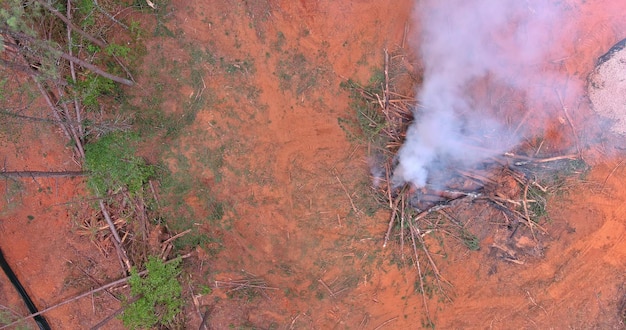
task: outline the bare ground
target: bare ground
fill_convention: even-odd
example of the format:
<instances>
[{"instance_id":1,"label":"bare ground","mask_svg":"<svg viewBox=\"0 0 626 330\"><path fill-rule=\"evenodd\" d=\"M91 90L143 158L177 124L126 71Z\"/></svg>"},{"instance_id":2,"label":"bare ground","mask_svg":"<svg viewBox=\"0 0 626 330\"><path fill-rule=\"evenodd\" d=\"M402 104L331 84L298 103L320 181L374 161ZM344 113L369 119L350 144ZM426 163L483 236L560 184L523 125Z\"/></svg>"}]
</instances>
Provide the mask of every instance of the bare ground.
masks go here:
<instances>
[{"instance_id":1,"label":"bare ground","mask_svg":"<svg viewBox=\"0 0 626 330\"><path fill-rule=\"evenodd\" d=\"M186 64L191 58L184 45L212 53L215 62L205 61L203 75L206 91L217 101L208 103L181 136L143 153L151 157L159 157L175 171L184 171L197 185L183 197L195 211L198 228L218 241L219 249L199 249L197 256L185 261L184 285L193 289L187 293L186 318L190 329L199 326L204 309L210 309L208 324L215 329L234 327L277 328L416 328L427 324L421 296L416 290L416 273L410 265L402 263L392 248L381 249L389 215L373 200L365 149L350 142L337 119L353 117L347 93L338 87L348 77L365 83L375 68L380 68L383 49L401 48L413 1L388 2L276 1L225 3L218 1L179 1L171 6L172 15L166 24L177 38L159 37L149 41L146 67L155 66L164 55ZM434 294L428 302L434 324L441 328L566 328L623 328L625 257L623 207L626 192L623 163L607 136L584 142L585 157L593 170L582 180L570 182L563 194L551 196L547 233L541 240L541 253L522 256L523 265L502 260L491 246L499 232L484 230L479 251L469 251L460 242L444 247L437 259L441 274L451 283L449 302ZM78 179L41 179L4 182L0 216L1 246L39 307L49 306L97 285L85 272L104 283L119 276L120 268L114 254L101 254L87 238L76 234L76 206L66 203L78 200L85 193ZM584 81L596 58L623 37L626 6L616 1L600 4L567 1L579 21L567 26L570 39L564 41L565 52L556 59L572 81ZM7 135L3 148L5 169L32 170L76 169L58 131L27 127L14 144ZM120 305L108 295L102 294L75 302L46 315L54 328L89 328ZM575 146L566 118L556 118L545 133L555 152ZM563 96L576 130L601 131L585 118L591 115L586 101ZM266 289L235 292L215 286L216 281L229 282L246 278L261 278ZM0 281L0 300L20 314L26 313L7 281ZM211 217L213 199L223 202L223 217ZM176 93L191 98L200 91L184 85ZM211 293L201 294L195 288L200 283L214 288ZM165 86L177 86L174 74L162 81ZM535 242L518 242L520 247L537 248ZM526 125L545 125L530 116ZM109 329L122 327L118 320L108 324ZM175 101L163 103L177 112ZM210 157L219 154L221 162Z\"/></svg>"}]
</instances>

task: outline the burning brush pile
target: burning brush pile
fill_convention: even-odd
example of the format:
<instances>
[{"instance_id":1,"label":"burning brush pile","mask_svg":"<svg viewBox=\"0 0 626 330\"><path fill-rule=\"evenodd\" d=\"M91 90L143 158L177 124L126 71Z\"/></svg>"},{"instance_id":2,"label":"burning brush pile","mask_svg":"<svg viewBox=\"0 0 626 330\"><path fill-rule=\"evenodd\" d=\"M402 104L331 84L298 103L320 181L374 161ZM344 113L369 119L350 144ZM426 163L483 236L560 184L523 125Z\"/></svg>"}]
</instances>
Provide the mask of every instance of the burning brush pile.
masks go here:
<instances>
[{"instance_id":1,"label":"burning brush pile","mask_svg":"<svg viewBox=\"0 0 626 330\"><path fill-rule=\"evenodd\" d=\"M565 187L569 179L585 173L587 166L582 159L578 138L562 98L568 83L549 62L550 41L559 40L552 27L559 22L560 5L536 1L527 2L474 0L468 1L420 1L416 19L420 25L419 36L406 42L419 52L413 56L403 47L393 53L385 52L384 70L368 88L349 82L360 127L367 137L374 185L391 212L383 246L398 243L403 261L407 253L419 272L420 282L425 271L434 275L440 283L440 273L428 248L435 233L458 241L470 249L489 248L492 256L514 263L524 263L525 256L542 256L543 221L547 216L546 207L548 196ZM546 133L554 122L556 135L568 135L570 139L553 139ZM425 270L420 264L420 254L428 262Z\"/></svg>"},{"instance_id":2,"label":"burning brush pile","mask_svg":"<svg viewBox=\"0 0 626 330\"><path fill-rule=\"evenodd\" d=\"M374 185L384 203L391 211L384 246L397 241L404 251L405 242L425 247L424 234L440 230L458 238L470 249L479 249L481 239L493 232L496 227L508 229L506 240L493 243L502 252L500 256L511 262L521 263L515 248L515 237L521 227L536 241L538 233L546 233L540 223L546 218L547 196L563 188L568 179L584 173L588 168L576 152L557 155L544 155L541 150L549 142L539 138L525 142L504 151L507 133L497 132L503 136L492 136L493 131L478 129L458 143L458 154L437 153L442 143L453 143L436 140L446 124L433 125L432 129L420 127L431 135L420 138L434 138L432 151L417 150L419 159L403 163L402 157L411 154L409 137L417 127L425 111L413 92L423 84L423 70L415 65L403 48L392 54L385 51L384 70L369 88L348 81L347 87L352 90L359 123L368 140L370 164ZM412 179L410 171L425 173L423 179ZM485 218L489 221L466 226L469 222ZM541 251L525 251L534 255ZM431 157L429 162L422 162L426 157ZM469 227L480 232L474 234ZM457 229L443 228L450 225ZM417 165L418 170L408 167Z\"/></svg>"},{"instance_id":3,"label":"burning brush pile","mask_svg":"<svg viewBox=\"0 0 626 330\"><path fill-rule=\"evenodd\" d=\"M503 136L491 136L496 132L504 135L503 131L477 129L458 142L458 154L441 151L440 131L446 133L445 123L433 124L432 130L419 126L427 113L413 91L423 88L423 70L415 67L404 50L400 49L397 53L390 54L385 51L384 72L367 88L348 81L347 86L352 92L353 103L361 130L367 138L372 176L381 203L391 210L383 246L392 245L401 262L414 266L426 314L430 321L427 295L434 294L445 299L449 297L450 284L439 270L440 256L448 254L445 250L463 248L471 250L488 249L489 256L507 263L524 264L527 258L542 257L545 230L542 226L547 216L546 208L548 196L566 188L569 179L584 174L588 167L577 154L547 155L544 151L551 142L540 138L527 140L508 150L501 149L507 141ZM425 129L428 135L420 136L434 145L432 155L414 140L418 129Z\"/></svg>"}]
</instances>

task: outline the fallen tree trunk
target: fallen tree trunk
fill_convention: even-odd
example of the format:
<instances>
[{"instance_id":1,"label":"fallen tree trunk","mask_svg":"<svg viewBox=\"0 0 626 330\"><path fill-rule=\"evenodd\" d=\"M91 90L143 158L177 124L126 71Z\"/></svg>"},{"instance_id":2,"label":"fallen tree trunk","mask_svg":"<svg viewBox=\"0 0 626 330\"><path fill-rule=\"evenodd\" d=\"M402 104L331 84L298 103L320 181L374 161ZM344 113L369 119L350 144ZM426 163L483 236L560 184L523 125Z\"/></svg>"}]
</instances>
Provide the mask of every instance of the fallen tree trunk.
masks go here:
<instances>
[{"instance_id":1,"label":"fallen tree trunk","mask_svg":"<svg viewBox=\"0 0 626 330\"><path fill-rule=\"evenodd\" d=\"M90 173L86 171L2 171L0 174L1 177L10 178L49 178L72 177L85 176Z\"/></svg>"}]
</instances>

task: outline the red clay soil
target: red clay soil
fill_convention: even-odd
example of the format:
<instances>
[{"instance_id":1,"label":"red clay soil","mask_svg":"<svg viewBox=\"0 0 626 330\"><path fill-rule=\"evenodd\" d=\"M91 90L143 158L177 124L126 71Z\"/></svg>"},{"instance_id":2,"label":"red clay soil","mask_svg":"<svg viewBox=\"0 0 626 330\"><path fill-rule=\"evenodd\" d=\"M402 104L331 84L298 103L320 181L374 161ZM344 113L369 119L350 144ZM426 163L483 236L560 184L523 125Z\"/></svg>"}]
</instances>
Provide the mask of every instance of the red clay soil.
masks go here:
<instances>
[{"instance_id":1,"label":"red clay soil","mask_svg":"<svg viewBox=\"0 0 626 330\"><path fill-rule=\"evenodd\" d=\"M3 197L0 203L0 246L8 262L39 310L53 305L121 276L121 269L115 258L105 258L88 238L77 234L81 220L89 217L89 208L85 202L86 196L82 178L36 178L8 179L2 178ZM8 118L3 123L1 151L4 171L75 171L80 170L60 130L55 125ZM107 316L120 306L110 295L95 294L90 298L60 307L44 315L53 329L71 329L88 328ZM3 313L2 325L28 314L28 310L7 278L3 273L0 277L0 309ZM49 110L44 102L35 101L21 114L42 118L49 118ZM10 90L17 91L19 85L27 83L27 77L12 74L7 86ZM25 324L36 327L31 320ZM113 321L119 327L119 322Z\"/></svg>"},{"instance_id":2,"label":"red clay soil","mask_svg":"<svg viewBox=\"0 0 626 330\"><path fill-rule=\"evenodd\" d=\"M381 249L389 215L383 210L367 215L373 193L369 186L366 148L353 145L338 124L338 118L354 118L348 95L338 84L349 78L366 83L375 68L381 68L383 50L401 48L406 27L415 26L409 22L414 1L264 1L238 2L173 0L172 16L166 25L188 43L211 48L225 58L253 58L255 71L241 77L241 85L211 72L204 77L208 89L213 89L222 102L199 112L190 132L235 144L226 149L220 181L211 171L198 171L198 178L212 194L232 205L225 214L230 226L200 225L205 231L222 237L223 250L214 257L203 252L187 261L186 278L214 285L214 280L227 281L255 274L271 287L255 295L237 295L220 288L198 298L198 310L186 292L188 328L197 328L202 320L198 311L210 308L208 323L213 330L240 327L299 329L414 329L426 325L427 320L421 295L416 291L416 270L395 260L395 252ZM576 142L564 114L547 125L529 117L525 125L540 125L556 151L581 149L592 170L583 181L571 183L565 193L551 198L541 254L522 257L523 264L507 262L490 253L491 236L483 239L480 251L470 251L460 245L448 247L448 259L441 262L439 271L451 284L449 301L428 300L432 322L439 328L623 328L626 260L625 185L626 167L611 142L589 118L593 115L581 93L567 92L563 97L575 130L595 133L588 140ZM103 281L119 278L120 267L114 253L105 257L87 238L76 234L74 220L88 215L75 213L73 202L84 197L83 183L78 179L20 180L20 187L5 179L0 190L9 192L0 202L0 247L40 309L97 286L84 272ZM596 58L626 35L626 3L621 1L570 1L562 53L553 55L573 88L582 88ZM26 127L15 144L7 137L1 148L6 170L77 170L61 134L52 128L36 130ZM53 328L74 329L88 328L120 306L111 296L104 294L71 303L46 315ZM280 63L291 59L301 53L305 60L295 64L317 80L297 88L304 77L293 74L290 86L281 85ZM26 311L6 279L0 280L0 304L25 316ZM191 157L202 141L192 135L174 141ZM237 97L244 86L255 86L261 91L255 101ZM202 201L189 197L189 202L202 213ZM163 44L166 53L180 54L171 44ZM121 329L121 323L115 319L106 328ZM518 242L521 247L534 242Z\"/></svg>"}]
</instances>

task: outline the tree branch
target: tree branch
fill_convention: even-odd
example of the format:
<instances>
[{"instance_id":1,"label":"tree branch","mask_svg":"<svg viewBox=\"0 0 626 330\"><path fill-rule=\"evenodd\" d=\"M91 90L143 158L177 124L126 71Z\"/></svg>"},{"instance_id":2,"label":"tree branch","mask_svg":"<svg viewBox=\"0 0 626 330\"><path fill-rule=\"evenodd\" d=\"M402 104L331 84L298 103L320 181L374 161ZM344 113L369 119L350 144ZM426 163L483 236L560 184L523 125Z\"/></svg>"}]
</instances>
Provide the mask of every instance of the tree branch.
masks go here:
<instances>
[{"instance_id":1,"label":"tree branch","mask_svg":"<svg viewBox=\"0 0 626 330\"><path fill-rule=\"evenodd\" d=\"M76 32L101 48L104 48L108 45L102 41L92 36L75 25L68 19L57 10L51 6L46 2L42 0L35 0L40 4L49 11L55 16L60 19L69 27Z\"/></svg>"},{"instance_id":2,"label":"tree branch","mask_svg":"<svg viewBox=\"0 0 626 330\"><path fill-rule=\"evenodd\" d=\"M119 83L129 86L133 86L134 82L130 80L113 75L103 70L92 64L78 58L65 53L61 51L60 56L65 59L81 66L101 76L112 80Z\"/></svg>"},{"instance_id":3,"label":"tree branch","mask_svg":"<svg viewBox=\"0 0 626 330\"><path fill-rule=\"evenodd\" d=\"M126 268L126 272L130 272L132 268L127 253L124 249L122 245L122 241L108 212L102 200L100 200L99 205L107 223L108 223L110 229L113 235L113 242L116 249Z\"/></svg>"},{"instance_id":4,"label":"tree branch","mask_svg":"<svg viewBox=\"0 0 626 330\"><path fill-rule=\"evenodd\" d=\"M119 83L129 86L133 86L134 82L130 80L113 75L101 69L94 65L62 51L45 42L38 42L37 45L42 47L58 55L62 58L66 60L70 61L103 77L107 78ZM7 33L16 39L27 40L31 42L39 41L33 37L21 32L12 31L0 28L0 32Z\"/></svg>"},{"instance_id":5,"label":"tree branch","mask_svg":"<svg viewBox=\"0 0 626 330\"><path fill-rule=\"evenodd\" d=\"M76 119L78 123L78 128L80 139L84 138L84 131L82 121L80 102L74 89L73 97ZM73 46L71 30L69 26L67 27L68 47L68 54L73 56L72 46ZM70 64L70 71L72 80L75 85L77 81L75 69L73 62L69 62ZM67 0L67 19L71 21L72 17L71 16L71 0Z\"/></svg>"}]
</instances>

